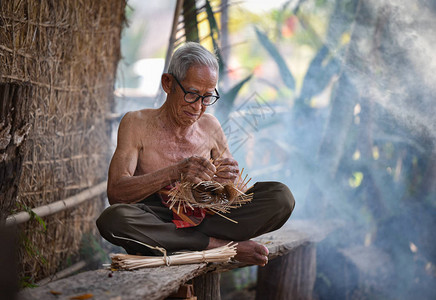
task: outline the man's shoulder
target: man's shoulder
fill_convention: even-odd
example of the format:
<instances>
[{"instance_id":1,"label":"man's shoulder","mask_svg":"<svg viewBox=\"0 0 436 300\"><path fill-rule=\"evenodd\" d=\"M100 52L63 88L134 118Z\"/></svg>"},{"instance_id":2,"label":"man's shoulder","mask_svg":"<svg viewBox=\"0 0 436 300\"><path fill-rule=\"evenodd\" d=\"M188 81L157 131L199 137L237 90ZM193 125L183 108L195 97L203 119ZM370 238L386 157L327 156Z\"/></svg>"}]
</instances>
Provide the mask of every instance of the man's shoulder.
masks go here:
<instances>
[{"instance_id":1,"label":"man's shoulder","mask_svg":"<svg viewBox=\"0 0 436 300\"><path fill-rule=\"evenodd\" d=\"M132 119L142 119L150 117L152 114L156 112L156 109L150 108L144 108L146 109L136 110L130 111L125 114L123 118Z\"/></svg>"},{"instance_id":2,"label":"man's shoulder","mask_svg":"<svg viewBox=\"0 0 436 300\"><path fill-rule=\"evenodd\" d=\"M131 111L128 112L124 115L123 120L126 121L137 121L149 119L155 113L156 109L141 109L143 110Z\"/></svg>"},{"instance_id":3,"label":"man's shoulder","mask_svg":"<svg viewBox=\"0 0 436 300\"><path fill-rule=\"evenodd\" d=\"M213 115L208 113L204 113L200 120L204 126L206 126L210 128L216 128L221 127L219 120L214 116Z\"/></svg>"},{"instance_id":4,"label":"man's shoulder","mask_svg":"<svg viewBox=\"0 0 436 300\"><path fill-rule=\"evenodd\" d=\"M152 122L154 118L155 109L142 109L144 110L131 111L127 112L123 117L120 124L119 128L119 132L125 132L126 130L134 134L140 131L144 132L144 129L150 126L152 126Z\"/></svg>"}]
</instances>

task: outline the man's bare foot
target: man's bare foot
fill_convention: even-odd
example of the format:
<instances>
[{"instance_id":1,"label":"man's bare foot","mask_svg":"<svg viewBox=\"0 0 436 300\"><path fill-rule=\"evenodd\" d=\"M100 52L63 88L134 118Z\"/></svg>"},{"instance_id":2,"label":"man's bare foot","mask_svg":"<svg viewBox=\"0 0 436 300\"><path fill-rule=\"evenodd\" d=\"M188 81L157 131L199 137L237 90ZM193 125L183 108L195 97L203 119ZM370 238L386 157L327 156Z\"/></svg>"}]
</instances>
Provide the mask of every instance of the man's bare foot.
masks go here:
<instances>
[{"instance_id":1,"label":"man's bare foot","mask_svg":"<svg viewBox=\"0 0 436 300\"><path fill-rule=\"evenodd\" d=\"M237 249L237 253L234 258L239 261L245 263L263 266L267 265L269 251L265 246L250 240L246 241L242 241L238 242ZM229 241L222 240L210 237L209 244L207 249L211 249L225 245L229 243Z\"/></svg>"}]
</instances>

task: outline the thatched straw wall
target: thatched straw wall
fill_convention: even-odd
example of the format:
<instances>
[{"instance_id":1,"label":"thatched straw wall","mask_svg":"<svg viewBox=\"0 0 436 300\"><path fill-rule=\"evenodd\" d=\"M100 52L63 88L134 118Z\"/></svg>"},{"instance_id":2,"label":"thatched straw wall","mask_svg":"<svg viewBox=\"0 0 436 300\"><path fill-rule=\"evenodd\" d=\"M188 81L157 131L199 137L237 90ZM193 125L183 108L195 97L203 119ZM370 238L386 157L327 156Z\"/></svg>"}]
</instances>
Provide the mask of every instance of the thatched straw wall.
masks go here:
<instances>
[{"instance_id":1,"label":"thatched straw wall","mask_svg":"<svg viewBox=\"0 0 436 300\"><path fill-rule=\"evenodd\" d=\"M64 199L105 180L110 152L110 126L106 118L113 105L113 89L117 64L120 57L120 34L124 19L125 0L82 1L78 0L9 0L0 2L0 96L2 101L0 109L0 161L2 185L1 214L2 219L13 210L20 211L27 207L32 208ZM24 275L39 279L51 274L65 266L67 259L76 253L83 233L95 232L95 218L102 208L103 195L75 208L44 218L47 231L34 219L20 226L23 233L22 240L21 263ZM14 142L14 138L19 132L23 138L20 143Z\"/></svg>"}]
</instances>

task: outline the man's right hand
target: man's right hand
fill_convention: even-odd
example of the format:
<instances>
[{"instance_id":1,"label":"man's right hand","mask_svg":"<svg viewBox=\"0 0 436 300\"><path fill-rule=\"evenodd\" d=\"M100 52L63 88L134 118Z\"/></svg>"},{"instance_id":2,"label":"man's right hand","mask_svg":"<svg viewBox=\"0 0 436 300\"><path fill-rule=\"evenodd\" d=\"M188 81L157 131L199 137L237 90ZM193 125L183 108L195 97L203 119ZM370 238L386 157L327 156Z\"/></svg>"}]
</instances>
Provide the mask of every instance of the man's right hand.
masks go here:
<instances>
[{"instance_id":1,"label":"man's right hand","mask_svg":"<svg viewBox=\"0 0 436 300\"><path fill-rule=\"evenodd\" d=\"M197 156L192 156L181 161L178 165L178 169L182 180L194 183L198 183L202 181L211 181L216 171L216 167L207 159L203 157Z\"/></svg>"}]
</instances>

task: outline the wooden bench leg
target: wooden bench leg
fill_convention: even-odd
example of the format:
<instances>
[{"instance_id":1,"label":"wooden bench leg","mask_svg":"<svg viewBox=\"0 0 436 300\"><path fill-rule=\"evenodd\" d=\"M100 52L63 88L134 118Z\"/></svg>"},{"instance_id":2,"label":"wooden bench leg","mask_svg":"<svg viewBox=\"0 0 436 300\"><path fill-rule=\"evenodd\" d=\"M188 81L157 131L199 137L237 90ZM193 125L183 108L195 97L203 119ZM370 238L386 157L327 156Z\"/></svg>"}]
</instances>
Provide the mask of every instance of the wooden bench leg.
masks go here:
<instances>
[{"instance_id":1,"label":"wooden bench leg","mask_svg":"<svg viewBox=\"0 0 436 300\"><path fill-rule=\"evenodd\" d=\"M197 300L197 299L194 295L194 293L193 284L190 284L186 283L179 287L178 291L172 294L165 299L166 300L191 300Z\"/></svg>"},{"instance_id":2,"label":"wooden bench leg","mask_svg":"<svg viewBox=\"0 0 436 300\"><path fill-rule=\"evenodd\" d=\"M265 267L258 267L258 277L256 295L256 300L281 299L290 299L294 300L299 299L311 299L316 277L316 246L312 242L297 248L288 254L271 260Z\"/></svg>"},{"instance_id":3,"label":"wooden bench leg","mask_svg":"<svg viewBox=\"0 0 436 300\"><path fill-rule=\"evenodd\" d=\"M220 273L207 273L203 275L193 279L194 288L194 292L197 297L197 300L210 300L208 299L221 300L220 291Z\"/></svg>"}]
</instances>

